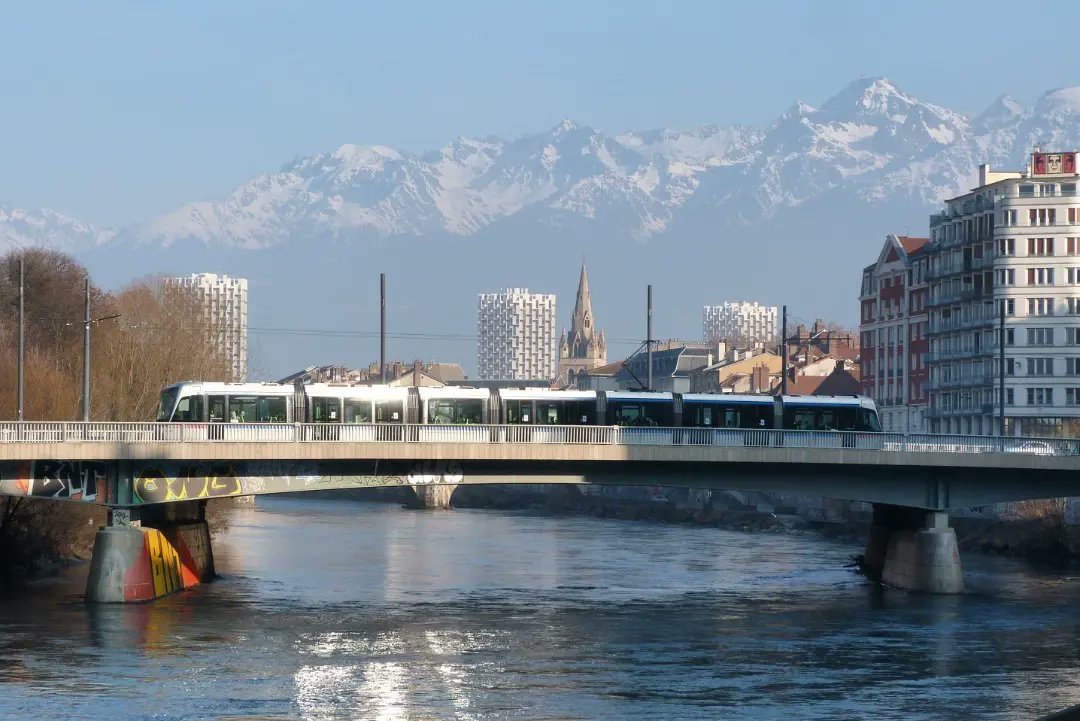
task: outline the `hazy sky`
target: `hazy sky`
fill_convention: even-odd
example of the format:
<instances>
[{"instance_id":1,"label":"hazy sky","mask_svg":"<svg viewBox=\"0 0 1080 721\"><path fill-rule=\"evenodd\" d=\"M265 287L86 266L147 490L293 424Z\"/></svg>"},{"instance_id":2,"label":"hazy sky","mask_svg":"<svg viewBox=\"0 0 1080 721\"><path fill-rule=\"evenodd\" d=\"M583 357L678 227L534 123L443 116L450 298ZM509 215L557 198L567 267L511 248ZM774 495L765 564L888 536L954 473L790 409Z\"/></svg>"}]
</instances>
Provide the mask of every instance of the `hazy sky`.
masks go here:
<instances>
[{"instance_id":1,"label":"hazy sky","mask_svg":"<svg viewBox=\"0 0 1080 721\"><path fill-rule=\"evenodd\" d=\"M1049 88L1080 83L1077 65L1058 58L1032 65L1031 38L1060 35L1058 20L1076 16L1073 2L1040 1L1036 20L1023 21L1014 2L783 2L493 1L287 2L98 0L92 3L30 2L6 5L0 27L3 99L0 103L0 202L20 207L49 207L98 224L122 224L151 217L189 200L219 197L258 172L275 169L291 158L351 142L418 150L437 148L456 135L516 135L548 128L565 116L606 131L735 123L766 124L798 98L816 105L859 75L883 75L914 96L974 114L1005 91L1028 103Z\"/></svg>"}]
</instances>

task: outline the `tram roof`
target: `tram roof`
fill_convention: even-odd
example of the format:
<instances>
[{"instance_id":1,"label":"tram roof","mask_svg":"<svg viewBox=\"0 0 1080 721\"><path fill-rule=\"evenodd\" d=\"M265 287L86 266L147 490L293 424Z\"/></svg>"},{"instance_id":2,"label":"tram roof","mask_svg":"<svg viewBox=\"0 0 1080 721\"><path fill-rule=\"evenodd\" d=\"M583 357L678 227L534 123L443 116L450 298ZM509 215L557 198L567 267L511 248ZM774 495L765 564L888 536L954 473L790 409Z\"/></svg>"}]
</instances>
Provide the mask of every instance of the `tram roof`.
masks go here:
<instances>
[{"instance_id":1,"label":"tram roof","mask_svg":"<svg viewBox=\"0 0 1080 721\"><path fill-rule=\"evenodd\" d=\"M500 399L507 400L545 400L543 399L570 401L575 400L596 400L596 391L571 390L525 389L523 390L499 390Z\"/></svg>"}]
</instances>

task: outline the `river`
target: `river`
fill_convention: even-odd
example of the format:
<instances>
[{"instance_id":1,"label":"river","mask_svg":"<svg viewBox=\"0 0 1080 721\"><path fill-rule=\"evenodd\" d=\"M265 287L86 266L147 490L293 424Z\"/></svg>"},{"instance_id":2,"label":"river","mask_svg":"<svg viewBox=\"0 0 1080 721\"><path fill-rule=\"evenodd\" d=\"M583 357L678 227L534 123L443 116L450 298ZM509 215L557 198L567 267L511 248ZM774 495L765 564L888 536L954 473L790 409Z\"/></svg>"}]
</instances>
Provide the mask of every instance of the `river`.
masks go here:
<instances>
[{"instance_id":1,"label":"river","mask_svg":"<svg viewBox=\"0 0 1080 721\"><path fill-rule=\"evenodd\" d=\"M228 531L214 541L220 580L146 605L90 607L81 602L85 566L8 592L0 601L0 718L27 719L643 719L1027 719L1080 701L1080 579L1035 571L1016 561L967 554L964 560L969 593L960 597L919 596L876 588L843 567L857 547L813 535L728 532L711 528L502 511L419 512L355 501L261 498L256 506L238 508Z\"/></svg>"}]
</instances>

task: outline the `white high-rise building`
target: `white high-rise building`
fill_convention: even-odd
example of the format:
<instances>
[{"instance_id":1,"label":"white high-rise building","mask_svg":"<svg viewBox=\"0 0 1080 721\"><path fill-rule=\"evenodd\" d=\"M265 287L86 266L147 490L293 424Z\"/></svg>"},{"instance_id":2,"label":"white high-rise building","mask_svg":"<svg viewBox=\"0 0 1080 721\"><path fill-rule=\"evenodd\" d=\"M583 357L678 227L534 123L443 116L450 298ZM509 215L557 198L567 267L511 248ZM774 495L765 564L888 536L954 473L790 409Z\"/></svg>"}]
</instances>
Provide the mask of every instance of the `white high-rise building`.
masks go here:
<instances>
[{"instance_id":1,"label":"white high-rise building","mask_svg":"<svg viewBox=\"0 0 1080 721\"><path fill-rule=\"evenodd\" d=\"M703 341L708 342L719 340L751 344L772 345L779 342L779 337L777 324L778 310L777 306L765 306L755 302L727 302L720 305L703 307Z\"/></svg>"},{"instance_id":2,"label":"white high-rise building","mask_svg":"<svg viewBox=\"0 0 1080 721\"><path fill-rule=\"evenodd\" d=\"M212 340L228 358L231 366L232 380L241 382L247 379L247 324L248 292L247 279L209 273L200 273L182 277L165 279L168 285L186 290L202 303L211 325L214 336Z\"/></svg>"},{"instance_id":3,"label":"white high-rise building","mask_svg":"<svg viewBox=\"0 0 1080 721\"><path fill-rule=\"evenodd\" d=\"M556 295L531 293L526 289L514 288L495 293L484 293L478 295L478 375L481 380L504 379L527 380L543 380L554 379L556 372Z\"/></svg>"}]
</instances>

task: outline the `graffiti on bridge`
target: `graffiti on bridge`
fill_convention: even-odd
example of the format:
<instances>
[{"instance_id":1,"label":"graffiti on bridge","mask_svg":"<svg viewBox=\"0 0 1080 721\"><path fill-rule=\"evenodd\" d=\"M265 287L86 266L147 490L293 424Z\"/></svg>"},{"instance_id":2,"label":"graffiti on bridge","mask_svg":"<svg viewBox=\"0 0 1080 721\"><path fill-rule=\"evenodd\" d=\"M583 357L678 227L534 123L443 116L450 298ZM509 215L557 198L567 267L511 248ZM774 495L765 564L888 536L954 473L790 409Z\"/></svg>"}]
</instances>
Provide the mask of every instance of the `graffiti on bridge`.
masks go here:
<instances>
[{"instance_id":1,"label":"graffiti on bridge","mask_svg":"<svg viewBox=\"0 0 1080 721\"><path fill-rule=\"evenodd\" d=\"M460 484L464 478L464 472L460 464L455 462L439 461L428 461L416 465L410 470L407 476L408 483L414 485L440 484L455 485Z\"/></svg>"},{"instance_id":2,"label":"graffiti on bridge","mask_svg":"<svg viewBox=\"0 0 1080 721\"><path fill-rule=\"evenodd\" d=\"M242 495L241 481L232 464L202 464L180 465L173 472L159 467L143 468L135 476L133 486L134 501L139 504L158 503L197 499L215 498Z\"/></svg>"},{"instance_id":3,"label":"graffiti on bridge","mask_svg":"<svg viewBox=\"0 0 1080 721\"><path fill-rule=\"evenodd\" d=\"M107 463L97 461L55 461L50 460L4 466L0 476L0 494L54 499L77 500L101 503L108 503Z\"/></svg>"}]
</instances>

